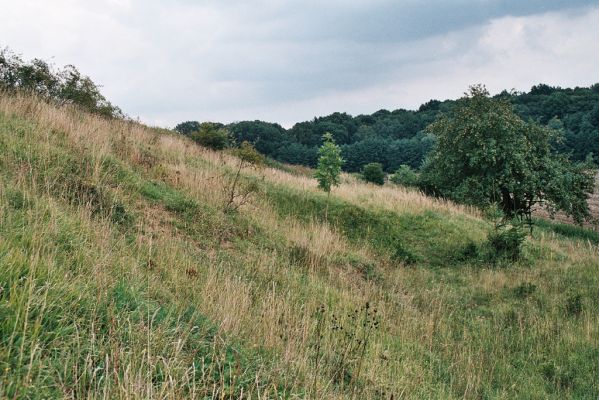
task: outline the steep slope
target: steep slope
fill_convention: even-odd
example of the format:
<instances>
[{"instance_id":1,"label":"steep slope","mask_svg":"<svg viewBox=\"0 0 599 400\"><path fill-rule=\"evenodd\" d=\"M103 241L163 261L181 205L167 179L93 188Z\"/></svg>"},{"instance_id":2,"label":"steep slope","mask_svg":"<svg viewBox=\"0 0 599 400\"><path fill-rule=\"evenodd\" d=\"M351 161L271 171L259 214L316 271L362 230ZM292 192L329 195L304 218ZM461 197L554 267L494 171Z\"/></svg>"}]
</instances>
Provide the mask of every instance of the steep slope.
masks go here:
<instances>
[{"instance_id":1,"label":"steep slope","mask_svg":"<svg viewBox=\"0 0 599 400\"><path fill-rule=\"evenodd\" d=\"M524 260L509 266L490 266L471 254L483 243L490 227L476 212L399 188L366 186L347 177L328 202L310 178L268 168L242 170L241 186L250 191L249 201L236 212L223 212L238 160L230 155L208 151L170 132L116 120L109 121L66 108L58 109L30 97L0 96L0 397L13 398L348 398L479 398L483 397L590 398L599 396L599 255L596 243L552 233L550 227L537 230L526 246Z\"/></svg>"}]
</instances>

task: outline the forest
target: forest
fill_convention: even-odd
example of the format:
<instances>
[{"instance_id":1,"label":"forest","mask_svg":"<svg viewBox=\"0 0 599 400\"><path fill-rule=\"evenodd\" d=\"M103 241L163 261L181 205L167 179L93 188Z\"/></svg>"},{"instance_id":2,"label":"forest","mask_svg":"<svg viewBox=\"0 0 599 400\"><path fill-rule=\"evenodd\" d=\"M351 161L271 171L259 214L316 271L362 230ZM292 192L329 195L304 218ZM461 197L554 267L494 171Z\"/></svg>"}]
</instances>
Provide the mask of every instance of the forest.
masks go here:
<instances>
[{"instance_id":1,"label":"forest","mask_svg":"<svg viewBox=\"0 0 599 400\"><path fill-rule=\"evenodd\" d=\"M282 162L313 167L317 164L318 152L324 132L330 132L336 143L340 145L345 163L343 169L348 172L358 172L368 163L377 162L382 164L385 171L390 173L398 170L401 165L407 165L417 170L433 146L435 138L424 130L441 114L449 112L457 105L455 100L431 100L414 110L399 109L391 111L380 110L370 115L352 116L346 113L337 112L323 117L317 117L310 121L300 122L287 129L278 124L258 120L237 122L225 125L218 123L204 123L189 121L178 124L174 129L180 133L190 136L202 127L207 128L226 129L236 144L246 141L254 144L257 150L269 157ZM512 102L515 111L520 117L561 131L562 140L553 143L554 150L567 156L573 161L584 161L590 154L595 163L599 163L599 83L588 87L563 88L540 84L533 86L529 92L503 91L493 97L506 98Z\"/></svg>"}]
</instances>

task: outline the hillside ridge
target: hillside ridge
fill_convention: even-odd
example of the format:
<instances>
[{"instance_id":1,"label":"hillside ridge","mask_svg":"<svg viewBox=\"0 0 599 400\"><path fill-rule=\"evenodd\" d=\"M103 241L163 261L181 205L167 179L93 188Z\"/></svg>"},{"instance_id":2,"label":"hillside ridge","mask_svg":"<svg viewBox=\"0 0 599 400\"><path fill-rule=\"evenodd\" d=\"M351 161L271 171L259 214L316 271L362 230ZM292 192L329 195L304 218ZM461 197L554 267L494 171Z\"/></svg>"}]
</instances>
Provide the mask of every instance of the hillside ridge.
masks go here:
<instances>
[{"instance_id":1,"label":"hillside ridge","mask_svg":"<svg viewBox=\"0 0 599 400\"><path fill-rule=\"evenodd\" d=\"M268 167L243 167L241 185L249 197L232 212L224 209L239 160L229 152L211 151L170 131L87 114L69 106L57 107L30 96L0 93L0 371L0 398L391 398L469 398L492 397L593 398L599 394L599 274L599 251L592 232L579 228L560 230L549 224L538 228L526 244L522 261L492 264L480 255L491 226L478 211L397 186L375 187L347 175L328 200L311 177Z\"/></svg>"}]
</instances>

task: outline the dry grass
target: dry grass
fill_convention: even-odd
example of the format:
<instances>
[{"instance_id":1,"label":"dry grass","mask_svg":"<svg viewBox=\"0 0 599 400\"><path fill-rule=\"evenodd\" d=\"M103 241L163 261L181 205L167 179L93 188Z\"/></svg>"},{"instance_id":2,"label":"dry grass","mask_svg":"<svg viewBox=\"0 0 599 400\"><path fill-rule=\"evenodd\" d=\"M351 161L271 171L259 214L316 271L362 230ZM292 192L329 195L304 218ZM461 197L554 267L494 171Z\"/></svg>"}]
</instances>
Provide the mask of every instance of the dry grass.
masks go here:
<instances>
[{"instance_id":1,"label":"dry grass","mask_svg":"<svg viewBox=\"0 0 599 400\"><path fill-rule=\"evenodd\" d=\"M599 230L599 173L595 180L595 187L598 188L592 196L588 199L588 203L591 215L592 221L585 221L583 225L588 228L597 231ZM546 210L539 208L534 211L534 215L540 218L543 218L553 220L559 223L571 224L575 224L575 221L570 217L561 212L556 214L557 215L551 216Z\"/></svg>"},{"instance_id":2,"label":"dry grass","mask_svg":"<svg viewBox=\"0 0 599 400\"><path fill-rule=\"evenodd\" d=\"M540 233L527 247L528 262L503 269L468 265L435 269L401 267L368 243L353 241L324 221L280 217L264 194L258 191L252 203L233 216L221 212L231 167L238 161L229 155L206 150L179 136L131 123L105 120L67 109L59 109L27 97L4 96L0 96L0 119L13 121L9 131L0 132L0 148L22 149L24 157L7 150L1 157L0 227L11 239L0 239L0 260L13 280L9 300L18 314L11 337L23 340L0 344L0 366L10 368L0 380L0 398L16 387L34 395L58 387L64 398L392 398L468 398L520 396L564 398L599 390L592 382L585 392L576 381L563 383L559 371L596 360L591 348L599 346L599 316L591 287L582 282L597 282L598 248ZM361 207L413 214L434 210L457 224L481 223L476 211L393 186L375 187L346 176L333 194L336 198ZM52 173L59 151L89 160L81 177L124 202L136 219L132 227L120 228L108 219L94 216L92 204L66 205L62 196L52 192L57 175ZM354 342L332 327L336 324L359 336L368 334L350 317L355 309L362 316L366 302L376 311L381 324L369 334L364 352L352 352L344 361L355 377L338 380L335 370ZM196 212L174 212L159 201L151 202L134 189L149 182L161 182L197 204ZM312 193L317 191L315 181L306 174L289 174L276 169L245 170L245 175ZM205 342L193 335L201 323L184 319L189 308L208 318L216 328L215 340ZM583 294L584 309L574 318L562 313L567 289ZM10 207L8 188L21 191L37 205L21 214ZM44 316L59 318L61 327L75 327L49 343L39 330L49 325ZM137 181L117 180L106 172L106 158L117 159ZM135 309L117 307L118 294L130 287L126 301L142 304L148 315L137 315ZM519 300L512 293L522 282L533 282L537 291ZM203 368L193 363L194 353L206 345ZM540 362L557 364L558 372L544 373ZM106 330L99 329L104 313L109 316ZM362 268L372 268L375 278L366 278ZM319 326L318 309L324 309ZM576 355L572 363L564 354Z\"/></svg>"}]
</instances>

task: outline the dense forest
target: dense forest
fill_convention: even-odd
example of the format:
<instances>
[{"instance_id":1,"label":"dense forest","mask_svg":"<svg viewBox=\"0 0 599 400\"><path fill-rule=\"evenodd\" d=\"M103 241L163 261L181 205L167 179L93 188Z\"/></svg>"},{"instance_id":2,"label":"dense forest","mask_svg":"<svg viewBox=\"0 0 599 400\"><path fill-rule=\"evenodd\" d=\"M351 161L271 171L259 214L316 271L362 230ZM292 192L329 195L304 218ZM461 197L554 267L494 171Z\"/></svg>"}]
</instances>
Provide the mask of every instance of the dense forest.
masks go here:
<instances>
[{"instance_id":1,"label":"dense forest","mask_svg":"<svg viewBox=\"0 0 599 400\"><path fill-rule=\"evenodd\" d=\"M419 168L425 156L433 146L434 137L425 132L425 128L436 119L438 115L452 110L457 103L453 100L440 101L432 99L415 111L402 109L392 111L380 110L370 115L353 116L337 112L330 115L299 123L287 130L278 124L261 121L244 121L227 124L209 123L209 127L228 130L235 143L250 141L263 154L282 162L315 166L317 161L317 151L325 132L330 132L341 147L343 157L346 161L344 169L350 172L359 172L366 163L379 162L387 172L394 172L403 164L415 168ZM594 161L599 163L599 83L590 87L562 88L540 84L532 87L528 93L504 91L494 97L507 98L513 103L516 113L525 120L532 120L563 132L563 140L554 144L555 150L568 155L574 161L582 161L590 154L594 154ZM176 126L175 130L186 135L191 135L207 125L194 121L187 121Z\"/></svg>"}]
</instances>

